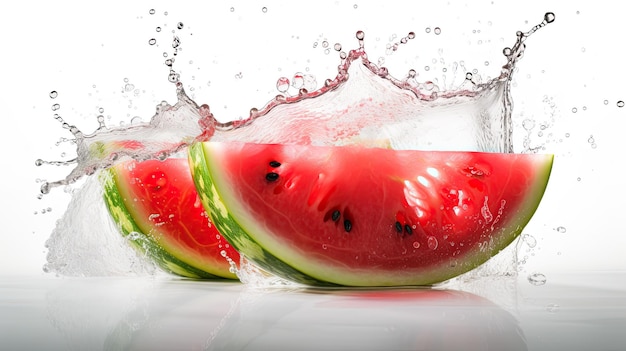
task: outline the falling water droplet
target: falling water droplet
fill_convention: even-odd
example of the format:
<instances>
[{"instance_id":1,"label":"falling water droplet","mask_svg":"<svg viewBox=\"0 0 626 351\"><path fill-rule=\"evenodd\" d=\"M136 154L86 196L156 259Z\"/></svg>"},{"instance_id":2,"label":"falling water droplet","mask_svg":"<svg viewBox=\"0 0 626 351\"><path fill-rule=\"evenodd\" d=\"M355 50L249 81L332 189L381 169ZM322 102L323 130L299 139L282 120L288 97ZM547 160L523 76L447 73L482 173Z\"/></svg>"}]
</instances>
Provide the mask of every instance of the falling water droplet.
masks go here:
<instances>
[{"instance_id":1,"label":"falling water droplet","mask_svg":"<svg viewBox=\"0 0 626 351\"><path fill-rule=\"evenodd\" d=\"M523 128L528 131L532 130L535 126L535 121L530 119L525 119L522 123Z\"/></svg>"},{"instance_id":2,"label":"falling water droplet","mask_svg":"<svg viewBox=\"0 0 626 351\"><path fill-rule=\"evenodd\" d=\"M536 247L537 243L536 239L531 235L527 234L524 234L522 238L525 243L531 248L532 248Z\"/></svg>"},{"instance_id":3,"label":"falling water droplet","mask_svg":"<svg viewBox=\"0 0 626 351\"><path fill-rule=\"evenodd\" d=\"M156 40L155 38L151 38L149 41L149 45L154 45L156 44ZM156 30L158 31L161 29L159 28Z\"/></svg>"},{"instance_id":4,"label":"falling water droplet","mask_svg":"<svg viewBox=\"0 0 626 351\"><path fill-rule=\"evenodd\" d=\"M621 107L620 108L624 107L625 103L625 102L621 100L617 102L617 107Z\"/></svg>"},{"instance_id":5,"label":"falling water droplet","mask_svg":"<svg viewBox=\"0 0 626 351\"><path fill-rule=\"evenodd\" d=\"M290 84L289 79L285 77L282 77L277 80L276 87L279 92L284 93L289 89Z\"/></svg>"},{"instance_id":6,"label":"falling water droplet","mask_svg":"<svg viewBox=\"0 0 626 351\"><path fill-rule=\"evenodd\" d=\"M58 92L56 91L51 91L49 94L49 95L51 99L55 99L58 95Z\"/></svg>"}]
</instances>

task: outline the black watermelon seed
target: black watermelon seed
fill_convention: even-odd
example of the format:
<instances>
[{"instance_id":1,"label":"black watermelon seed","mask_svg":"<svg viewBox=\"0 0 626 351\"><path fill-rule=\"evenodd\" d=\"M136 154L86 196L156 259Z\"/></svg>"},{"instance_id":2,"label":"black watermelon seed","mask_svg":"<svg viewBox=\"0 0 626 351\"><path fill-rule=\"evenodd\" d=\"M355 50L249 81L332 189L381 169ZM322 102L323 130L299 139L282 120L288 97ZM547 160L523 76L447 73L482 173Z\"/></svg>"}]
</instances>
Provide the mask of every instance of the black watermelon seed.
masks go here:
<instances>
[{"instance_id":1,"label":"black watermelon seed","mask_svg":"<svg viewBox=\"0 0 626 351\"><path fill-rule=\"evenodd\" d=\"M336 222L340 217L340 212L339 210L335 210L335 212L334 210L331 216L331 219Z\"/></svg>"},{"instance_id":2,"label":"black watermelon seed","mask_svg":"<svg viewBox=\"0 0 626 351\"><path fill-rule=\"evenodd\" d=\"M267 180L271 182L275 181L279 178L279 174L274 172L270 172L265 175L266 180Z\"/></svg>"},{"instance_id":3,"label":"black watermelon seed","mask_svg":"<svg viewBox=\"0 0 626 351\"><path fill-rule=\"evenodd\" d=\"M401 233L403 230L402 224L398 221L396 221L395 224L395 228L398 233Z\"/></svg>"},{"instance_id":4,"label":"black watermelon seed","mask_svg":"<svg viewBox=\"0 0 626 351\"><path fill-rule=\"evenodd\" d=\"M404 228L405 228L405 230L408 235L412 235L412 229L410 225L406 224Z\"/></svg>"},{"instance_id":5,"label":"black watermelon seed","mask_svg":"<svg viewBox=\"0 0 626 351\"><path fill-rule=\"evenodd\" d=\"M269 166L275 168L279 167L280 165L281 167L281 163L277 161L273 160L269 162Z\"/></svg>"},{"instance_id":6,"label":"black watermelon seed","mask_svg":"<svg viewBox=\"0 0 626 351\"><path fill-rule=\"evenodd\" d=\"M350 232L352 228L352 224L349 219L348 221L347 219L345 220L344 221L344 228L346 232Z\"/></svg>"}]
</instances>

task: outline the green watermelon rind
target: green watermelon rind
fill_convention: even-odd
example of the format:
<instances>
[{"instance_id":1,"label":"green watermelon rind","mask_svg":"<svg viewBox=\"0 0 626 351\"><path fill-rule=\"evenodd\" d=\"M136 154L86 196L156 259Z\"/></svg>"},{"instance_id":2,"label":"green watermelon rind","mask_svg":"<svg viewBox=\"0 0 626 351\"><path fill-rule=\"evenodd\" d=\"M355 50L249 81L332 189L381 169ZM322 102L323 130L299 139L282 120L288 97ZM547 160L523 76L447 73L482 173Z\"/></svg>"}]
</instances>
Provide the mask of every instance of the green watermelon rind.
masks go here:
<instances>
[{"instance_id":1,"label":"green watermelon rind","mask_svg":"<svg viewBox=\"0 0 626 351\"><path fill-rule=\"evenodd\" d=\"M277 257L258 243L229 212L213 179L220 179L219 175L212 173L219 172L220 165L215 162L211 162L210 147L199 143L192 145L189 151L189 162L192 169L192 175L202 202L218 229L241 255L245 255L251 261L267 271L283 278L307 285L328 286L346 285L365 286L371 286L368 282L358 279L354 283L344 284L337 284L320 279L299 270ZM533 185L528 190L526 194L526 200L516 211L516 215L498 231L490 234L491 238L487 250L476 250L464 257L463 262L454 267L444 266L436 267L422 273L418 276L402 279L403 283L397 283L399 280L376 277L371 280L376 282L375 286L419 285L430 285L442 282L467 272L483 264L513 242L521 233L536 211L546 189L553 162L553 155L534 155L536 160L536 171ZM371 271L373 277L377 274Z\"/></svg>"},{"instance_id":2,"label":"green watermelon rind","mask_svg":"<svg viewBox=\"0 0 626 351\"><path fill-rule=\"evenodd\" d=\"M188 278L214 280L233 280L210 273L196 267L171 254L157 243L149 234L144 233L128 210L118 189L116 181L116 173L113 169L109 169L101 173L100 180L103 185L104 194L104 198L109 214L120 232L127 240L135 250L144 255L154 262L159 268L168 273Z\"/></svg>"},{"instance_id":3,"label":"green watermelon rind","mask_svg":"<svg viewBox=\"0 0 626 351\"><path fill-rule=\"evenodd\" d=\"M272 274L291 281L308 285L323 286L337 286L339 285L316 279L302 272L295 269L266 250L251 237L231 215L225 206L210 176L210 170L207 165L205 151L202 143L194 143L189 148L189 162L195 185L204 207L218 230L238 252L263 269Z\"/></svg>"}]
</instances>

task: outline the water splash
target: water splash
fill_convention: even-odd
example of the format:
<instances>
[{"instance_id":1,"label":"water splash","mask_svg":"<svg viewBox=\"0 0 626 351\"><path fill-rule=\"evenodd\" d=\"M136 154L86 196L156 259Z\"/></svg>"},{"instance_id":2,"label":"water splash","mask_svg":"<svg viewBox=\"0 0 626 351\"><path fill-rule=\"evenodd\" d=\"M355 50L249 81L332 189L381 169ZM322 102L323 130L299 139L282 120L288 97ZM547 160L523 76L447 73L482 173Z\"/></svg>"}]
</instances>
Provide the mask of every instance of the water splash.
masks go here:
<instances>
[{"instance_id":1,"label":"water splash","mask_svg":"<svg viewBox=\"0 0 626 351\"><path fill-rule=\"evenodd\" d=\"M401 79L394 78L385 67L369 60L365 48L365 32L357 31L358 48L345 52L339 43L333 48L339 52L340 61L336 77L326 80L321 88L311 91L301 87L295 96L278 95L260 109L252 108L247 118L224 123L218 122L206 104L199 105L185 93L179 75L174 69L174 56L165 62L169 68L168 81L175 83L178 101L174 106L162 101L150 122L118 127L107 127L102 119L98 119L99 127L91 134L84 133L55 114L55 117L73 136L72 142L76 143L76 158L66 161L51 161L37 160L36 165L65 165L74 167L64 179L43 183L40 191L45 194L55 187L74 183L82 177L92 175L98 170L110 167L123 160L164 159L199 141L237 141L290 144L341 145L356 143L378 146L381 140L394 149L435 149L513 152L511 113L512 109L511 84L514 68L523 55L527 38L555 19L554 13L546 13L542 22L525 32L519 31L514 45L503 50L506 60L500 75L484 83L476 83L470 71L466 77L467 84L458 89L444 90L431 81L417 82L415 70L410 70L407 76ZM174 35L172 45L175 57L180 47L180 39ZM412 31L397 44L405 44L416 36ZM458 130L471 130L466 139L459 138ZM278 81L277 88L284 89L288 81Z\"/></svg>"}]
</instances>

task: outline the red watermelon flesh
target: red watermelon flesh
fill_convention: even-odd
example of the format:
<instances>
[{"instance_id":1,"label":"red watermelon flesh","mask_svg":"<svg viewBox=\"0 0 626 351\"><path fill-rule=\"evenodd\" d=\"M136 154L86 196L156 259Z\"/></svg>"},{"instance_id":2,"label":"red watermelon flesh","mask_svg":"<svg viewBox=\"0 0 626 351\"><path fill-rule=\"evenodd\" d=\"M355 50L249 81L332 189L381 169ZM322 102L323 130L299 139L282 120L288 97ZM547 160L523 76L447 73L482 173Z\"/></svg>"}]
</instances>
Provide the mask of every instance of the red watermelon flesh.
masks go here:
<instances>
[{"instance_id":1,"label":"red watermelon flesh","mask_svg":"<svg viewBox=\"0 0 626 351\"><path fill-rule=\"evenodd\" d=\"M210 220L200 201L190 174L187 159L181 158L171 158L164 161L152 160L139 162L133 161L119 164L108 171L110 176L105 182L105 198L111 215L125 236L132 233L140 245L135 245L153 258L159 266L169 272L188 277L237 279L226 257L238 263L239 255L222 236Z\"/></svg>"},{"instance_id":2,"label":"red watermelon flesh","mask_svg":"<svg viewBox=\"0 0 626 351\"><path fill-rule=\"evenodd\" d=\"M354 146L332 147L208 142L191 147L190 157L193 174L203 202L218 228L238 250L256 264L280 276L307 284L332 284L362 286L424 285L440 282L475 268L503 249L517 237L533 215L545 190L553 162L553 155L406 151Z\"/></svg>"}]
</instances>

